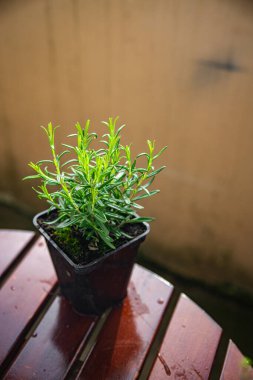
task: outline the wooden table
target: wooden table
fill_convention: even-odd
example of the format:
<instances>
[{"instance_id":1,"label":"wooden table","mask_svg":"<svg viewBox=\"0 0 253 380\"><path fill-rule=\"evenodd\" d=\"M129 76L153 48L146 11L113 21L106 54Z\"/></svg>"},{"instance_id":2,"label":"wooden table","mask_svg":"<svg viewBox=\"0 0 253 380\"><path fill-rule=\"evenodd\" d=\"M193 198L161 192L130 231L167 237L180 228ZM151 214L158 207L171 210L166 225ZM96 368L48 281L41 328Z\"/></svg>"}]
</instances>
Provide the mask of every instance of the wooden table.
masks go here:
<instances>
[{"instance_id":1,"label":"wooden table","mask_svg":"<svg viewBox=\"0 0 253 380\"><path fill-rule=\"evenodd\" d=\"M221 327L215 322L199 307L186 296L177 292L172 285L139 265L135 265L128 290L128 296L122 305L106 312L101 317L91 316L81 316L73 312L69 303L60 296L55 273L43 238L35 236L33 232L0 230L0 260L2 288L0 298L1 309L0 320L0 357L2 365L2 378L22 380L33 379L53 380L64 379L83 379L92 380L115 379L175 379L186 380L221 379L226 380L253 379L252 369L243 365L243 356L233 342L224 342Z\"/></svg>"}]
</instances>

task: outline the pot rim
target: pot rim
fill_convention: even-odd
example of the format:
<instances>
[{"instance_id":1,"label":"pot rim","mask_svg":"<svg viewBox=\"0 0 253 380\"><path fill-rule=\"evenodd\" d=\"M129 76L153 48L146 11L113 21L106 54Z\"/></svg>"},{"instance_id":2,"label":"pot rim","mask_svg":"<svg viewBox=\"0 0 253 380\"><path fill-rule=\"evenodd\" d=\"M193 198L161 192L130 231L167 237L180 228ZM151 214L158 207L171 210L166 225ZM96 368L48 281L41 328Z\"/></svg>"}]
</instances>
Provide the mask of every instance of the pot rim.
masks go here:
<instances>
[{"instance_id":1,"label":"pot rim","mask_svg":"<svg viewBox=\"0 0 253 380\"><path fill-rule=\"evenodd\" d=\"M146 236L150 231L150 227L149 223L145 222L140 222L146 227L146 231L123 244L114 250L112 250L102 256L87 264L77 264L65 253L47 233L42 226L38 223L37 219L42 216L48 213L53 210L48 209L43 211L36 214L33 219L33 223L34 225L37 229L54 248L58 250L60 254L64 257L69 264L77 270L83 268L91 268L96 265L98 263L103 261L110 256L114 255L114 254L130 245L131 245L140 240L144 240Z\"/></svg>"}]
</instances>

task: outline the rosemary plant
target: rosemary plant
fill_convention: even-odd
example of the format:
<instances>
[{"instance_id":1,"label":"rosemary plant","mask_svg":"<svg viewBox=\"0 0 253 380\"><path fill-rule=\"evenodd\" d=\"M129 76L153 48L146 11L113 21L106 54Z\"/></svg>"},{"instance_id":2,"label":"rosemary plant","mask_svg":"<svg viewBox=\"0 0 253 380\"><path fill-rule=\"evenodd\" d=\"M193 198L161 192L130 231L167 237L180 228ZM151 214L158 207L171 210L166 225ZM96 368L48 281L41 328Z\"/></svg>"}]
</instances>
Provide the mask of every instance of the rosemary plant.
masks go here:
<instances>
[{"instance_id":1,"label":"rosemary plant","mask_svg":"<svg viewBox=\"0 0 253 380\"><path fill-rule=\"evenodd\" d=\"M160 190L148 190L156 175L163 170L164 166L154 170L154 160L158 158L166 148L165 147L155 154L155 142L147 140L148 152L138 154L136 158L132 157L130 145L122 145L120 133L124 127L124 125L117 129L116 124L118 118L109 118L108 122L102 122L107 127L107 132L102 137L101 146L98 150L91 147L92 142L98 137L96 133L89 133L91 121L87 120L84 130L79 123L76 123L76 133L67 136L76 138L76 145L62 144L66 149L58 155L55 148L55 131L57 127L53 127L51 122L46 128L42 127L47 135L53 159L47 160L42 160L36 163L30 162L29 166L37 173L26 177L23 179L40 179L41 183L37 188L33 188L40 199L45 199L50 205L50 210L57 209L57 218L48 223L58 229L73 228L81 232L89 242L89 248L96 249L102 241L110 248L115 249L115 241L123 236L131 238L122 228L127 223L149 222L154 218L146 217L139 217L135 211L144 208L138 203L143 199L155 195ZM146 163L144 167L138 167L137 162L144 155Z\"/></svg>"}]
</instances>

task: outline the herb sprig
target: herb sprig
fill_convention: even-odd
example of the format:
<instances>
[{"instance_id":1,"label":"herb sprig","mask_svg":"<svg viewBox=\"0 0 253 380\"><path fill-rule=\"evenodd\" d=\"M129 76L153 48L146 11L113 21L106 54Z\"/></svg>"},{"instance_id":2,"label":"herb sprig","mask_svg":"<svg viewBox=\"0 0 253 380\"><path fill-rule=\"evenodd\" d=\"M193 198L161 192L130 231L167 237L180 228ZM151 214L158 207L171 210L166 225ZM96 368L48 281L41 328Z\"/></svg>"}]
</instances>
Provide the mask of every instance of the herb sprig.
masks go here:
<instances>
[{"instance_id":1,"label":"herb sprig","mask_svg":"<svg viewBox=\"0 0 253 380\"><path fill-rule=\"evenodd\" d=\"M149 222L154 219L150 217L138 217L135 211L144 208L138 202L143 199L157 194L160 190L148 190L157 174L164 170L165 166L155 169L153 163L163 152L168 147L165 147L155 154L155 142L147 139L148 152L140 153L133 159L130 145L122 145L120 132L124 129L124 124L117 129L116 125L118 118L110 118L107 122L102 122L108 130L102 137L101 146L98 150L91 147L93 141L98 138L97 133L90 133L90 120L87 121L83 129L79 123L75 124L76 132L67 137L75 137L77 141L76 145L62 144L66 149L58 155L55 146L55 131L58 127L53 127L52 123L48 124L47 128L42 127L47 135L53 159L47 160L42 160L36 163L30 162L29 166L37 173L26 177L23 179L40 179L41 183L37 188L33 188L40 199L45 199L50 205L50 210L54 209L58 211L56 219L49 223L59 229L72 227L82 232L88 241L91 248L96 249L102 240L110 248L115 249L115 241L123 236L131 238L122 228L127 223ZM137 163L143 155L147 164L143 167L137 167ZM75 157L67 160L62 160L71 154Z\"/></svg>"}]
</instances>

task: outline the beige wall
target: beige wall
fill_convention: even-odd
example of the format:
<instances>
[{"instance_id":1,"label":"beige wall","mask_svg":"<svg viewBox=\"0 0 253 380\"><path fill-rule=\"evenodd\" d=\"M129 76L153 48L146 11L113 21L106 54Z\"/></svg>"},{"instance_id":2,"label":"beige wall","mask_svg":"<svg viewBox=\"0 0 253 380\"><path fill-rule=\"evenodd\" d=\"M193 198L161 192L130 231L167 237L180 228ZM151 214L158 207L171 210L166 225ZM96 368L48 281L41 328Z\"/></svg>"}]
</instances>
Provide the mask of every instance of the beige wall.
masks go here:
<instances>
[{"instance_id":1,"label":"beige wall","mask_svg":"<svg viewBox=\"0 0 253 380\"><path fill-rule=\"evenodd\" d=\"M156 182L162 193L146 205L146 213L157 216L157 220L152 226L152 233L145 245L145 254L181 273L211 281L232 281L249 288L253 286L253 204L252 200L253 186L253 4L250 0L155 0L121 0L29 0L17 1L1 0L0 5L0 124L1 130L0 155L1 191L8 191L22 201L40 208L45 206L37 203L28 183L21 182L21 177L28 173L27 162L47 157L47 143L39 127L51 120L63 126L58 132L58 136L68 134L75 121L84 122L89 116L95 124L111 115L120 115L121 121L127 123L127 141L135 142L136 151L143 150L145 138L156 138L158 146L168 145L168 149L161 161L166 163L167 168Z\"/></svg>"}]
</instances>

